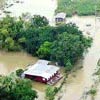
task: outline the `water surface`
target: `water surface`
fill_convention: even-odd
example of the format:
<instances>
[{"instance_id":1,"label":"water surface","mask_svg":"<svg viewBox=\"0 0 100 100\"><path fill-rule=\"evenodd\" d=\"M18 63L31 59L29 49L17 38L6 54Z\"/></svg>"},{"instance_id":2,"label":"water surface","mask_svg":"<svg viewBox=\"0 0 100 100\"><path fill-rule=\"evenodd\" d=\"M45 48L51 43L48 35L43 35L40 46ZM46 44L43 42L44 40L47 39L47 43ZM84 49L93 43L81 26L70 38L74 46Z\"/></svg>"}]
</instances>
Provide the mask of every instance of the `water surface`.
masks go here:
<instances>
[{"instance_id":1,"label":"water surface","mask_svg":"<svg viewBox=\"0 0 100 100\"><path fill-rule=\"evenodd\" d=\"M36 15L34 14L43 16L47 17L47 19L51 22L49 23L53 23L53 20L54 12L57 6L57 4L56 0L18 0L22 2L23 3L13 3L14 5L6 9L8 11L10 11L12 16L17 16L17 17L22 15L22 13L27 13L27 12L31 14L32 15ZM13 2L10 2L14 0L8 0L9 2L7 3L11 4Z\"/></svg>"},{"instance_id":2,"label":"water surface","mask_svg":"<svg viewBox=\"0 0 100 100\"><path fill-rule=\"evenodd\" d=\"M88 50L90 51L85 55L83 62L83 67L82 69L75 72L69 75L68 79L67 80L67 84L64 86L62 92L61 90L62 99L60 100L82 100L80 99L85 90L89 88L93 83L93 79L92 75L94 72L97 66L96 67L97 62L100 57L100 23L99 21L95 22L96 21L94 16L82 17L74 16L71 18L66 18L68 24L68 22L72 22L76 23L79 28L83 31L85 36L92 36L94 40L93 43L92 47ZM13 7L7 8L7 10L12 12L11 15L14 16L19 16L23 13L28 12L32 14L37 14L45 16L49 19L50 22L52 22L53 15L57 5L56 0L21 0L25 2L18 4L14 3ZM25 53L14 53L0 52L0 74L7 74L13 71L18 68L25 68L27 64L34 63L37 61L37 58L35 58ZM45 85L35 82L34 81L33 85L39 92L39 96L38 100L45 100L43 99L44 93ZM98 93L97 98L96 100L100 100L100 93ZM87 24L90 24L89 28L88 26L87 28ZM86 100L90 100L89 98Z\"/></svg>"},{"instance_id":3,"label":"water surface","mask_svg":"<svg viewBox=\"0 0 100 100\"><path fill-rule=\"evenodd\" d=\"M72 21L73 22L77 24L80 29L84 32L84 35L88 36L92 36L93 38L93 42L92 46L89 50L89 51L85 56L83 62L83 67L82 69L77 71L69 75L69 78L67 79L67 83L63 88L62 99L60 100L91 100L91 98L83 99L81 99L82 95L87 91L90 89L91 85L95 84L94 83L93 74L94 73L96 68L97 68L97 62L100 57L100 24L99 20L95 20L95 17L93 16L83 17L73 16L72 18L68 18L67 21L68 22ZM99 92L95 100L100 100L100 92ZM88 27L85 25L90 24L92 25ZM73 77L73 74L74 74L75 77ZM90 32L89 33L89 34L86 33Z\"/></svg>"}]
</instances>

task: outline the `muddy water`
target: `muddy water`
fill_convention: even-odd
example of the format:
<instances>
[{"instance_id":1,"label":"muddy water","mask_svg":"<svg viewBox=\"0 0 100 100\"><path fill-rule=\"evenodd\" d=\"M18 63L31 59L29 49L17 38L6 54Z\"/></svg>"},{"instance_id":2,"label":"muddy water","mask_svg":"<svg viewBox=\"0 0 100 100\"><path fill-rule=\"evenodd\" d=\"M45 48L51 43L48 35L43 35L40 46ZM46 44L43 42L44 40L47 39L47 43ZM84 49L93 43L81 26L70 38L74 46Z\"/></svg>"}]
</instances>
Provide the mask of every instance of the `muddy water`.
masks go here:
<instances>
[{"instance_id":1,"label":"muddy water","mask_svg":"<svg viewBox=\"0 0 100 100\"><path fill-rule=\"evenodd\" d=\"M22 13L27 13L28 12L32 15L36 14L37 15L46 16L47 18L50 22L50 24L53 24L53 20L54 12L57 6L57 1L55 0L18 0L22 2L22 3L13 3L13 2L15 0L8 0L8 4L12 4L11 3L15 4L14 5L8 8L6 8L4 9L11 12L11 14L9 15L16 16L17 17L22 15Z\"/></svg>"},{"instance_id":2,"label":"muddy water","mask_svg":"<svg viewBox=\"0 0 100 100\"><path fill-rule=\"evenodd\" d=\"M27 13L28 11L31 15L38 14L44 16L46 16L49 21L51 25L54 25L53 16L54 18L54 12L56 8L57 4L57 1L55 0L18 0L22 2L23 3L17 3L13 2L17 0L15 0L8 0L7 5L8 3L8 7L11 3L12 4L14 5L8 8L6 6L5 9L6 11L10 11L12 13L9 15L17 17L22 15L22 13ZM23 68L24 69L29 64L34 64L37 60L38 59L27 54L22 52L23 53L16 52L18 53L12 53L4 52L0 51L0 74L6 75L13 71L14 71L19 68ZM38 100L44 100L44 91L46 86L43 84L35 82L33 82L33 88L35 88L38 92L39 97ZM1 18L5 16L5 15L2 10L1 8L0 11L1 15L0 16ZM2 1L3 4L4 2L4 0L0 0L0 5Z\"/></svg>"},{"instance_id":3,"label":"muddy water","mask_svg":"<svg viewBox=\"0 0 100 100\"><path fill-rule=\"evenodd\" d=\"M0 9L2 9L3 5L4 7L5 1L5 0L0 0ZM1 11L0 12L1 14Z\"/></svg>"},{"instance_id":4,"label":"muddy water","mask_svg":"<svg viewBox=\"0 0 100 100\"><path fill-rule=\"evenodd\" d=\"M94 40L92 47L90 48L88 53L85 56L83 63L83 69L77 71L69 75L68 80L67 78L67 83L63 88L61 92L62 98L61 100L82 100L81 97L84 92L85 91L93 84L93 80L92 75L93 74L96 67L96 64L98 60L100 57L100 23L95 23L95 18L94 16L82 17L75 16L71 18L67 18L67 23L72 22L76 23L77 26L78 24L79 29L81 29L84 33L84 35L88 36L92 36ZM46 16L49 20L51 23L54 13L55 8L56 10L56 0L42 0L41 4L40 1L41 0L22 0L25 2L21 4L15 4L11 7L6 10L13 12L11 14L11 15L16 16L18 16L22 14L22 13L29 12L32 14L38 14ZM27 64L33 63L37 61L37 58L32 57L29 55L25 53L12 53L0 52L0 74L5 74L5 75L13 71L18 68L25 68ZM38 100L44 100L44 92L45 86L42 84L36 82L36 84L34 81L33 86L39 92L39 96ZM96 100L100 100L100 92L98 92L98 94L96 98ZM88 98L87 100L92 100Z\"/></svg>"},{"instance_id":5,"label":"muddy water","mask_svg":"<svg viewBox=\"0 0 100 100\"><path fill-rule=\"evenodd\" d=\"M23 69L27 68L28 63L29 64L33 64L36 63L36 62L38 59L39 58L33 57L30 55L26 53L22 52L15 52L17 53L12 52L8 52L0 51L0 75L7 75L16 70L17 69L22 68ZM39 98L38 100L44 100L44 95L43 97L44 93L43 91L45 90L45 85L37 82L33 82L33 88L36 89L37 92L38 90Z\"/></svg>"},{"instance_id":6,"label":"muddy water","mask_svg":"<svg viewBox=\"0 0 100 100\"><path fill-rule=\"evenodd\" d=\"M78 25L81 30L83 30L86 35L89 35L85 33L90 32L89 36L90 35L92 36L94 41L93 42L92 46L89 50L89 52L85 55L83 63L83 69L80 70L75 72L71 74L67 80L67 84L63 87L63 91L62 96L63 96L61 100L91 100L90 98L84 99L81 98L84 93L90 88L93 83L93 78L92 74L94 73L97 66L97 62L100 57L100 25L99 27L100 23L100 22L96 22L96 25L95 22L95 17L91 16L93 17L81 17L75 16L73 17L68 19L67 21L73 21ZM97 98L94 100L100 100L100 96L98 92ZM91 24L91 26L90 27L86 27L86 24ZM73 74L74 74L75 77L73 77Z\"/></svg>"},{"instance_id":7,"label":"muddy water","mask_svg":"<svg viewBox=\"0 0 100 100\"><path fill-rule=\"evenodd\" d=\"M17 53L10 52L6 52L0 51L0 74L2 74L6 75L13 71L14 71L19 68L24 68L29 64L34 64L37 60L38 59L27 54L22 52L23 53L15 52Z\"/></svg>"},{"instance_id":8,"label":"muddy water","mask_svg":"<svg viewBox=\"0 0 100 100\"><path fill-rule=\"evenodd\" d=\"M4 3L4 1L2 0L0 0L0 8Z\"/></svg>"}]
</instances>

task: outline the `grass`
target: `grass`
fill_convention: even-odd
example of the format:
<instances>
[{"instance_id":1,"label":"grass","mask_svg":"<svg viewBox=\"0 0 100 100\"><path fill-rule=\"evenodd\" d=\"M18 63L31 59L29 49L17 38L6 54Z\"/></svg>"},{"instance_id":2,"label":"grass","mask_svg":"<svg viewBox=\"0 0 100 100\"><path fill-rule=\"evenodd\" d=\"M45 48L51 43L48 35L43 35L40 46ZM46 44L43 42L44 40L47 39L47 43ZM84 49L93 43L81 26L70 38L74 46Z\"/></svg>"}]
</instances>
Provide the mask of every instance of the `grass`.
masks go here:
<instances>
[{"instance_id":1,"label":"grass","mask_svg":"<svg viewBox=\"0 0 100 100\"><path fill-rule=\"evenodd\" d=\"M95 7L97 6L98 7L100 3L100 0L58 0L58 6L56 10L56 13L60 12L64 12L68 15L66 16L71 16L76 13L80 16L94 15L95 13Z\"/></svg>"}]
</instances>

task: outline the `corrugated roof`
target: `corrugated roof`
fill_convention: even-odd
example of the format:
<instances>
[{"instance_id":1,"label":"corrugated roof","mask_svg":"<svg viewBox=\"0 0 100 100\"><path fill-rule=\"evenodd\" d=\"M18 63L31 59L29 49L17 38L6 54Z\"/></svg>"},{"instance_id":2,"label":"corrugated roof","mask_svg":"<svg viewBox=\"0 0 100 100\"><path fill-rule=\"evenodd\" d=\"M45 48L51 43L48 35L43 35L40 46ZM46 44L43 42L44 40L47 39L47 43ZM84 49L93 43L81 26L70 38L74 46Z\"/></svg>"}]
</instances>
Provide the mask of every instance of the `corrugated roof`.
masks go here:
<instances>
[{"instance_id":1,"label":"corrugated roof","mask_svg":"<svg viewBox=\"0 0 100 100\"><path fill-rule=\"evenodd\" d=\"M54 17L57 18L63 18L63 20L66 16L66 13L62 12L60 13L56 13L58 14Z\"/></svg>"},{"instance_id":2,"label":"corrugated roof","mask_svg":"<svg viewBox=\"0 0 100 100\"><path fill-rule=\"evenodd\" d=\"M36 76L40 76L44 78L49 79L51 76L52 78L52 74L53 76L59 69L59 67L53 65L49 65L47 64L51 61L43 60L39 60L36 64L29 66L28 70L27 70L23 73L26 74Z\"/></svg>"}]
</instances>

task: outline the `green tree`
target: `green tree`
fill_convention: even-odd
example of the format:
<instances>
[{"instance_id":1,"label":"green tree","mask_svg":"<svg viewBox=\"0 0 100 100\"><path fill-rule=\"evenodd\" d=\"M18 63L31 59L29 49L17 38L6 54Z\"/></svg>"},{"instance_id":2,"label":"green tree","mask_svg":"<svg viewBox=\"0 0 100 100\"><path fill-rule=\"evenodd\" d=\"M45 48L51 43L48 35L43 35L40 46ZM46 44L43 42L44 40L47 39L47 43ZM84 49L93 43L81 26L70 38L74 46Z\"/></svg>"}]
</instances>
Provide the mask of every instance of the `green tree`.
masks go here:
<instances>
[{"instance_id":1,"label":"green tree","mask_svg":"<svg viewBox=\"0 0 100 100\"><path fill-rule=\"evenodd\" d=\"M23 28L23 21L21 19L17 20L13 17L7 16L2 19L4 20L0 20L0 33L1 47L4 49L13 51L20 50L21 47L20 46L18 42L18 40L20 37L20 33Z\"/></svg>"},{"instance_id":2,"label":"green tree","mask_svg":"<svg viewBox=\"0 0 100 100\"><path fill-rule=\"evenodd\" d=\"M21 76L24 71L23 69L20 69L16 70L16 74L18 77L22 77Z\"/></svg>"},{"instance_id":3,"label":"green tree","mask_svg":"<svg viewBox=\"0 0 100 100\"><path fill-rule=\"evenodd\" d=\"M74 67L73 66L70 61L71 60L67 60L65 68L65 71L72 71L70 70Z\"/></svg>"},{"instance_id":4,"label":"green tree","mask_svg":"<svg viewBox=\"0 0 100 100\"><path fill-rule=\"evenodd\" d=\"M52 43L47 41L45 41L40 47L37 52L37 53L40 58L49 59L51 55L51 49Z\"/></svg>"},{"instance_id":5,"label":"green tree","mask_svg":"<svg viewBox=\"0 0 100 100\"><path fill-rule=\"evenodd\" d=\"M77 34L70 34L65 32L63 33L59 35L58 34L58 39L54 41L52 48L52 52L51 56L52 54L52 59L58 62L59 64L67 67L67 64L70 63L72 64L70 65L74 65L78 59L79 59L83 56L83 52L88 48L86 47L90 47L91 43L91 42L86 42L88 41L92 40L90 39L84 38L84 35L83 37ZM87 41L85 42L83 41Z\"/></svg>"},{"instance_id":6,"label":"green tree","mask_svg":"<svg viewBox=\"0 0 100 100\"><path fill-rule=\"evenodd\" d=\"M21 43L21 47L22 45L24 49L25 50L29 53L33 55L36 55L36 51L37 51L40 45L39 44L39 32L37 28L30 28L25 30L24 30L21 32L22 36L23 39L19 40L19 42L25 42L26 43ZM24 41L22 41L22 40L23 40Z\"/></svg>"},{"instance_id":7,"label":"green tree","mask_svg":"<svg viewBox=\"0 0 100 100\"><path fill-rule=\"evenodd\" d=\"M34 15L34 16L31 21L33 26L36 27L40 27L47 26L49 22L48 22L47 18L43 16L42 18L40 15Z\"/></svg>"},{"instance_id":8,"label":"green tree","mask_svg":"<svg viewBox=\"0 0 100 100\"><path fill-rule=\"evenodd\" d=\"M8 50L12 50L13 49L15 45L14 46L14 41L11 37L7 37L5 40L5 48Z\"/></svg>"},{"instance_id":9,"label":"green tree","mask_svg":"<svg viewBox=\"0 0 100 100\"><path fill-rule=\"evenodd\" d=\"M37 99L37 92L36 91L32 89L32 85L30 80L23 79L17 78L13 77L15 78L13 78L9 76L1 76L0 79L0 100L35 100L36 97Z\"/></svg>"}]
</instances>

